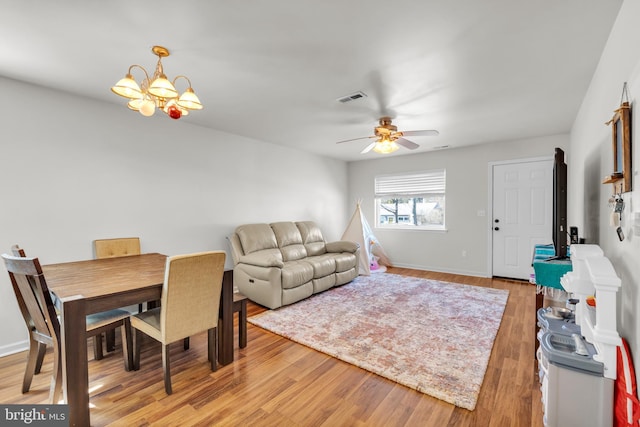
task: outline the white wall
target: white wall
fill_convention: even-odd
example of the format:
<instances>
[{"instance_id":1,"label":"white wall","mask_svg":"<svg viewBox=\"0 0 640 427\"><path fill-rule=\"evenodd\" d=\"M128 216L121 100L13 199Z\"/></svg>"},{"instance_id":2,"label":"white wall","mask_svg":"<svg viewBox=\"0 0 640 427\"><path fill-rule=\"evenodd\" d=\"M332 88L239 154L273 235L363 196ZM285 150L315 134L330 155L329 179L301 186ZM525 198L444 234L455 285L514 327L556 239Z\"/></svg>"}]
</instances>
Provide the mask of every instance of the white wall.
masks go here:
<instances>
[{"instance_id":1,"label":"white wall","mask_svg":"<svg viewBox=\"0 0 640 427\"><path fill-rule=\"evenodd\" d=\"M11 244L18 244L43 264L93 258L92 239L139 235L143 251L173 254L222 249L228 252L227 267L232 265L226 238L238 224L292 220L314 220L320 224L328 241L340 238L353 209L347 195L347 163L188 124L188 118L176 122L161 114L147 119L121 106L101 103L1 78L0 87L10 102L0 103L0 169L3 180L0 213L0 253L9 251ZM3 272L0 279L0 355L24 348L26 333L7 274Z\"/></svg>"},{"instance_id":2,"label":"white wall","mask_svg":"<svg viewBox=\"0 0 640 427\"><path fill-rule=\"evenodd\" d=\"M640 212L640 182L637 178L640 155L637 130L640 125L637 102L640 97L640 52L636 47L640 39L640 2L633 0L625 0L623 4L571 132L570 151L568 158L569 182L569 223L580 225L580 234L586 238L588 243L596 243L600 245L622 280L622 288L618 295L618 329L621 336L628 339L637 373L640 365L640 314L638 308L640 304L640 236L633 236L633 215ZM613 159L610 127L603 124L612 117L614 111L620 104L624 81L628 82L629 100L632 106L632 147L633 191L623 195L626 204L622 219L622 227L626 237L624 241L619 241L615 229L609 225L610 212L608 202L613 190L611 185L602 185L602 178L613 173Z\"/></svg>"},{"instance_id":3,"label":"white wall","mask_svg":"<svg viewBox=\"0 0 640 427\"><path fill-rule=\"evenodd\" d=\"M378 175L446 168L446 231L389 230L374 228L373 231L394 265L425 270L438 271L478 276L490 276L488 250L491 224L489 200L489 162L553 156L554 147L567 148L570 135L563 134L517 141L507 141L411 155L360 161L349 163L349 194L352 202L362 198L362 210L370 225L375 228L374 211L374 177ZM487 216L479 216L479 211L484 211ZM462 251L466 251L466 257L462 257Z\"/></svg>"}]
</instances>

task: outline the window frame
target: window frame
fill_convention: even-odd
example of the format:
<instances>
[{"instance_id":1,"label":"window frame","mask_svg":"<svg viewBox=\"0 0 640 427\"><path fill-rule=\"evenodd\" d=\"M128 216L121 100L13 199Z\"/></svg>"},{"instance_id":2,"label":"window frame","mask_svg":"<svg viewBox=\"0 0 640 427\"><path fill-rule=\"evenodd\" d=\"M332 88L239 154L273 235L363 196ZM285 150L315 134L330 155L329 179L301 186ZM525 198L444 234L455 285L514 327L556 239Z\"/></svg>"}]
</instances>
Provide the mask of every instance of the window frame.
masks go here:
<instances>
[{"instance_id":1,"label":"window frame","mask_svg":"<svg viewBox=\"0 0 640 427\"><path fill-rule=\"evenodd\" d=\"M374 207L375 229L388 230L442 231L446 231L446 168L421 171L378 175L374 177ZM408 222L380 223L382 200L401 198L405 199L430 198L435 196L441 198L442 208L442 224L430 224L414 225L410 217ZM406 215L403 213L398 215Z\"/></svg>"}]
</instances>

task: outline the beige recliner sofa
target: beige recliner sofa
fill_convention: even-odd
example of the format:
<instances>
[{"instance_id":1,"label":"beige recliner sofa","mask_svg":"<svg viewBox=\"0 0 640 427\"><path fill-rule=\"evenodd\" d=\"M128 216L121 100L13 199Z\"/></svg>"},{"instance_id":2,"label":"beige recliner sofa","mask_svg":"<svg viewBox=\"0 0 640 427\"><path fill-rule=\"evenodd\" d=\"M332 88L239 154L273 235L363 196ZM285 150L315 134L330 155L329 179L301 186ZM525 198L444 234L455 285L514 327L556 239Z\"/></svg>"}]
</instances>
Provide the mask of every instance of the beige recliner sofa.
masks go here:
<instances>
[{"instance_id":1,"label":"beige recliner sofa","mask_svg":"<svg viewBox=\"0 0 640 427\"><path fill-rule=\"evenodd\" d=\"M348 283L358 276L359 246L356 242L345 241L325 242L321 231L313 221L285 222L239 225L229 238L234 266L233 276L235 286L252 301L272 309L291 304L332 287Z\"/></svg>"}]
</instances>

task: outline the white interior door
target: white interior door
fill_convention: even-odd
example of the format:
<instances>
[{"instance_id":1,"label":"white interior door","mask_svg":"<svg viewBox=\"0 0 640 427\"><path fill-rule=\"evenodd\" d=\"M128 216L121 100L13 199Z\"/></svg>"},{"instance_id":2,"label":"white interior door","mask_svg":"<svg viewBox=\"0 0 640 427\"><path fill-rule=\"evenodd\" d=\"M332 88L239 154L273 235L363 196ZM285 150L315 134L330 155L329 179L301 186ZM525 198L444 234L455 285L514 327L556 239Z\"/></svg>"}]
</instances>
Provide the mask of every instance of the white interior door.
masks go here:
<instances>
[{"instance_id":1,"label":"white interior door","mask_svg":"<svg viewBox=\"0 0 640 427\"><path fill-rule=\"evenodd\" d=\"M496 276L528 280L533 270L531 264L534 244L552 244L552 207L553 185L553 161L550 159L516 163L493 165L492 248L492 274Z\"/></svg>"}]
</instances>

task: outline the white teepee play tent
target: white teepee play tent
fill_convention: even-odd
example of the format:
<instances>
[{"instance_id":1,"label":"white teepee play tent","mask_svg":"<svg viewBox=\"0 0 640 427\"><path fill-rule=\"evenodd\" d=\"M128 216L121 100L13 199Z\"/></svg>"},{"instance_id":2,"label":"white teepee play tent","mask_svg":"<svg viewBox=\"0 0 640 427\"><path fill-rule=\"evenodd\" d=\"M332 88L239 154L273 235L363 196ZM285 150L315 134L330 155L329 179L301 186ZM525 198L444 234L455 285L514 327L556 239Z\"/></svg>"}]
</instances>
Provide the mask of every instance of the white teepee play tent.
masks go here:
<instances>
[{"instance_id":1,"label":"white teepee play tent","mask_svg":"<svg viewBox=\"0 0 640 427\"><path fill-rule=\"evenodd\" d=\"M355 242L359 244L361 249L360 252L359 275L369 275L374 272L387 270L385 266L391 266L389 259L384 250L375 236L361 210L361 201L357 201L356 209L341 239Z\"/></svg>"}]
</instances>

